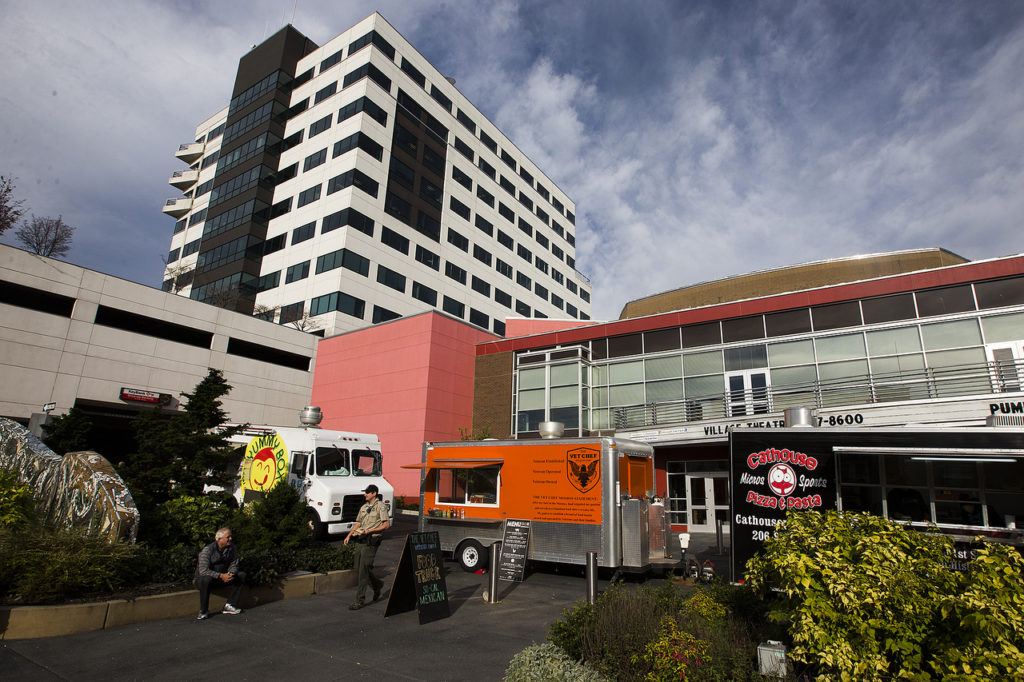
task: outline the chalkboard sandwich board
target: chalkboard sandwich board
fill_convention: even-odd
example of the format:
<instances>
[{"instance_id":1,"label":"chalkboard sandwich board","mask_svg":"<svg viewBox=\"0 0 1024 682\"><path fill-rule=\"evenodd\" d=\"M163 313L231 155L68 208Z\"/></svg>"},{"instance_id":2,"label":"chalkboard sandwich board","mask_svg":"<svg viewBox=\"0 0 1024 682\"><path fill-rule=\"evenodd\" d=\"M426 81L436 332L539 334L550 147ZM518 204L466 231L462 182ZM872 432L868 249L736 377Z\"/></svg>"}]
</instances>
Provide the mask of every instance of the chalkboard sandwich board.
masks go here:
<instances>
[{"instance_id":1,"label":"chalkboard sandwich board","mask_svg":"<svg viewBox=\"0 0 1024 682\"><path fill-rule=\"evenodd\" d=\"M528 553L531 524L530 520L507 519L505 525L502 544L499 558L498 579L513 582L523 582L525 575L525 570Z\"/></svg>"},{"instance_id":2,"label":"chalkboard sandwich board","mask_svg":"<svg viewBox=\"0 0 1024 682\"><path fill-rule=\"evenodd\" d=\"M417 609L421 624L449 617L450 611L438 531L413 533L408 535L398 567L395 573L384 615L388 617L395 614Z\"/></svg>"}]
</instances>

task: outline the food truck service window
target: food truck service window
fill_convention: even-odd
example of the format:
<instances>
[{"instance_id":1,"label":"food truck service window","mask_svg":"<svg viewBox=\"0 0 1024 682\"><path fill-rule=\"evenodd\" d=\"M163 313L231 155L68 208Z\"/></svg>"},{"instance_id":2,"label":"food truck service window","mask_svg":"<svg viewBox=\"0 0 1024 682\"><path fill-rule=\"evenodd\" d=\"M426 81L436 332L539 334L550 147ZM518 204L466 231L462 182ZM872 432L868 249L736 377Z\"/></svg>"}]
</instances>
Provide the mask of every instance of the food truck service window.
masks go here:
<instances>
[{"instance_id":1,"label":"food truck service window","mask_svg":"<svg viewBox=\"0 0 1024 682\"><path fill-rule=\"evenodd\" d=\"M477 468L436 468L437 482L437 502L445 504L484 506L494 506L498 505L499 475L499 466L489 466Z\"/></svg>"}]
</instances>

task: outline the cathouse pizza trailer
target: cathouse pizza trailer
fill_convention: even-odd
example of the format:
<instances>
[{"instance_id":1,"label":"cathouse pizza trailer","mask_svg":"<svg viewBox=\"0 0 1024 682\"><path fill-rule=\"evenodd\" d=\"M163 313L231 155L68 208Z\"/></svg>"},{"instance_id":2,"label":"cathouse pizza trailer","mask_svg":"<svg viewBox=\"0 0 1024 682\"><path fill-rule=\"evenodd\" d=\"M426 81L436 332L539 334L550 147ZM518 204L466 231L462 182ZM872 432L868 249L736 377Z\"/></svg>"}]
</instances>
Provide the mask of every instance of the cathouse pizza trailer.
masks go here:
<instances>
[{"instance_id":1,"label":"cathouse pizza trailer","mask_svg":"<svg viewBox=\"0 0 1024 682\"><path fill-rule=\"evenodd\" d=\"M607 437L425 443L421 464L403 466L422 469L419 530L438 531L443 551L451 552L467 572L486 566L489 557L484 548L501 539L506 519L531 521L527 559L585 565L587 551L598 552L598 566L637 572L675 565L680 559L666 557L667 520L663 504L654 500L653 447L639 442Z\"/></svg>"},{"instance_id":2,"label":"cathouse pizza trailer","mask_svg":"<svg viewBox=\"0 0 1024 682\"><path fill-rule=\"evenodd\" d=\"M757 553L789 510L837 510L867 512L923 529L933 526L954 537L960 548L967 548L978 534L999 542L1022 546L1024 534L1017 524L1024 519L1024 428L999 426L948 428L825 428L737 429L730 433L732 574L735 580L742 577L747 559Z\"/></svg>"}]
</instances>

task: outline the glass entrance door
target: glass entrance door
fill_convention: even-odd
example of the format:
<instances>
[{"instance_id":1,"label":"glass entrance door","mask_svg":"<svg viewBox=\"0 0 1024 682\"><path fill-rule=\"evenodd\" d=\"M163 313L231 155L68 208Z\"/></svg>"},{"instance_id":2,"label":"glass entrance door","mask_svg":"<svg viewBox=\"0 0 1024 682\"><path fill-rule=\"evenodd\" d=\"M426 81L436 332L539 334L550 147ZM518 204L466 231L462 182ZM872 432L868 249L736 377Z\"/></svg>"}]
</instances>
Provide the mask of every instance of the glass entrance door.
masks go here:
<instances>
[{"instance_id":1,"label":"glass entrance door","mask_svg":"<svg viewBox=\"0 0 1024 682\"><path fill-rule=\"evenodd\" d=\"M1024 342L1007 342L1009 343L989 344L986 348L991 364L991 372L993 387L996 392L1012 392L1024 390Z\"/></svg>"},{"instance_id":2,"label":"glass entrance door","mask_svg":"<svg viewBox=\"0 0 1024 682\"><path fill-rule=\"evenodd\" d=\"M725 377L726 383L728 416L732 417L768 413L769 409L768 388L769 383L767 370L747 370L727 373Z\"/></svg>"},{"instance_id":3,"label":"glass entrance door","mask_svg":"<svg viewBox=\"0 0 1024 682\"><path fill-rule=\"evenodd\" d=\"M695 475L686 475L688 528L689 532L715 532L717 519L721 518L725 521L723 532L727 533L729 528L729 500L728 475L725 471Z\"/></svg>"}]
</instances>

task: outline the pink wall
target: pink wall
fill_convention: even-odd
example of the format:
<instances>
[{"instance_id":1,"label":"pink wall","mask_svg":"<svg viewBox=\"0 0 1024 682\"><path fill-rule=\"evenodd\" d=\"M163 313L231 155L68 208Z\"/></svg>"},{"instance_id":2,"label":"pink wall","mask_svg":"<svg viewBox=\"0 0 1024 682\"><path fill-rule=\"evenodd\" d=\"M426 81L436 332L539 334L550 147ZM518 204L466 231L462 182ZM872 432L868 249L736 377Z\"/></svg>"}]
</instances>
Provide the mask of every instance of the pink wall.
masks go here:
<instances>
[{"instance_id":1,"label":"pink wall","mask_svg":"<svg viewBox=\"0 0 1024 682\"><path fill-rule=\"evenodd\" d=\"M324 413L323 428L378 434L383 447L386 476L398 495L414 496L419 494L419 471L399 468L403 464L420 462L423 441L455 440L460 438L460 429L470 432L472 428L473 380L477 344L498 338L475 327L434 312L429 312L325 339L319 345L312 392L312 404L320 406Z\"/></svg>"},{"instance_id":2,"label":"pink wall","mask_svg":"<svg viewBox=\"0 0 1024 682\"><path fill-rule=\"evenodd\" d=\"M519 337L598 324L602 323L598 321L582 321L571 319L540 319L518 318L506 318L506 338Z\"/></svg>"}]
</instances>

